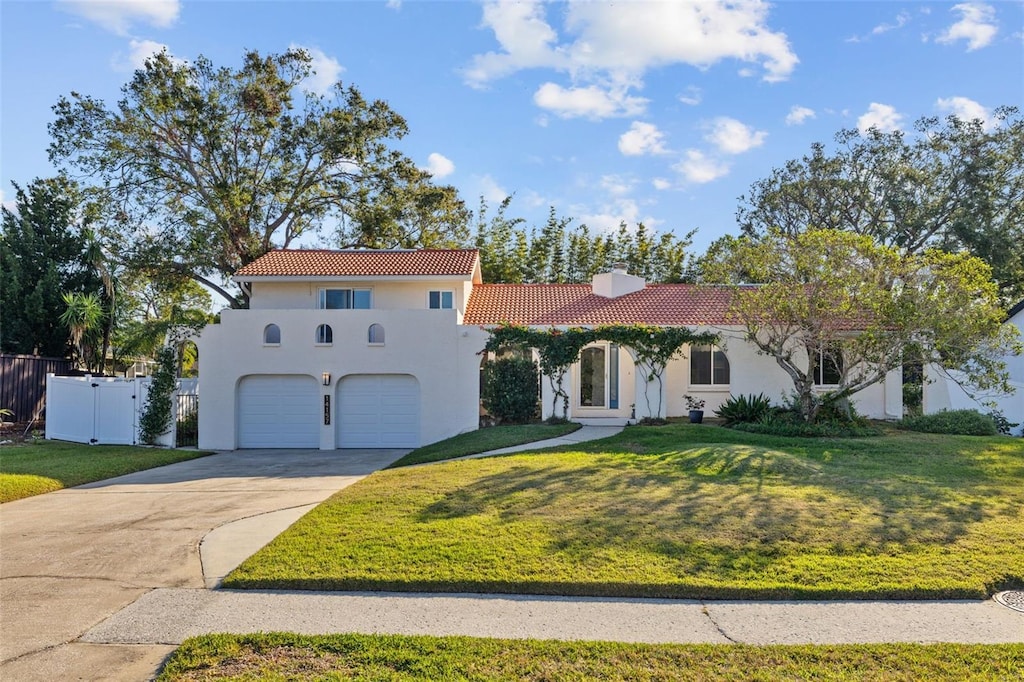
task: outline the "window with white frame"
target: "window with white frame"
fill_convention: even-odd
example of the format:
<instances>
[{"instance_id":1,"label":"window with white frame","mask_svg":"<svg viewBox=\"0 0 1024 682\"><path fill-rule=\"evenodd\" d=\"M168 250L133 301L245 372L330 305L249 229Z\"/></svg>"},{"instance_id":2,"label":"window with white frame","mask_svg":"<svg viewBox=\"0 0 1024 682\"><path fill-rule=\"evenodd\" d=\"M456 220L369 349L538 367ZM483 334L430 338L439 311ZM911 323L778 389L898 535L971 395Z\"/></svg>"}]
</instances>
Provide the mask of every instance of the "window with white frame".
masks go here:
<instances>
[{"instance_id":1,"label":"window with white frame","mask_svg":"<svg viewBox=\"0 0 1024 682\"><path fill-rule=\"evenodd\" d=\"M730 384L730 366L726 353L716 346L710 345L695 345L690 348L690 385L701 385L724 386Z\"/></svg>"},{"instance_id":2,"label":"window with white frame","mask_svg":"<svg viewBox=\"0 0 1024 682\"><path fill-rule=\"evenodd\" d=\"M316 344L325 345L333 344L333 331L330 325L322 324L317 327L315 340Z\"/></svg>"},{"instance_id":3,"label":"window with white frame","mask_svg":"<svg viewBox=\"0 0 1024 682\"><path fill-rule=\"evenodd\" d=\"M319 290L318 308L323 309L370 309L372 300L370 288L324 288Z\"/></svg>"},{"instance_id":4,"label":"window with white frame","mask_svg":"<svg viewBox=\"0 0 1024 682\"><path fill-rule=\"evenodd\" d=\"M830 344L825 348L811 354L813 368L814 384L818 386L829 386L841 384L844 369L841 344Z\"/></svg>"},{"instance_id":5,"label":"window with white frame","mask_svg":"<svg viewBox=\"0 0 1024 682\"><path fill-rule=\"evenodd\" d=\"M269 324L264 328L263 339L264 345L279 345L281 342L281 331L279 326L275 324Z\"/></svg>"},{"instance_id":6,"label":"window with white frame","mask_svg":"<svg viewBox=\"0 0 1024 682\"><path fill-rule=\"evenodd\" d=\"M452 309L454 306L454 292L450 290L436 290L428 292L428 309Z\"/></svg>"}]
</instances>

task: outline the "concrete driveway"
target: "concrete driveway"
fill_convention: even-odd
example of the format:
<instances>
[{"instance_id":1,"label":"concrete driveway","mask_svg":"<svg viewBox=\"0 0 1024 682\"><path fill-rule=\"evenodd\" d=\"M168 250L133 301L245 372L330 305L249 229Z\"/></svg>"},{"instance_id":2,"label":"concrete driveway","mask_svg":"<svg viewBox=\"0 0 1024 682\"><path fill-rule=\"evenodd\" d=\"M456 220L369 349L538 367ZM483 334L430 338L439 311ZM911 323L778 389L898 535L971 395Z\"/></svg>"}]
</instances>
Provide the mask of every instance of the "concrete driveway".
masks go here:
<instances>
[{"instance_id":1,"label":"concrete driveway","mask_svg":"<svg viewBox=\"0 0 1024 682\"><path fill-rule=\"evenodd\" d=\"M275 511L311 506L400 457L408 450L344 450L332 451L254 450L219 454L5 504L0 507L0 680L148 680L174 645L96 645L78 641L84 632L156 588L204 588L204 577L199 545L205 535L223 524ZM258 526L261 519L255 518L248 523Z\"/></svg>"}]
</instances>

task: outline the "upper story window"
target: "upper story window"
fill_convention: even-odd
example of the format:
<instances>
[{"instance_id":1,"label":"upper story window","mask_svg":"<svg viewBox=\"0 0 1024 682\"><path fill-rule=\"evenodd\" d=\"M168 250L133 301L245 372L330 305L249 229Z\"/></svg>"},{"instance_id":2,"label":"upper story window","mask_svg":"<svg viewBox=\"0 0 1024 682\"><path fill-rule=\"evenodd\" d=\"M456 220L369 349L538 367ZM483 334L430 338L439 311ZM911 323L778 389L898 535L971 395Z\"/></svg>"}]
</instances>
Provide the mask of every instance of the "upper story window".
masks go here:
<instances>
[{"instance_id":1,"label":"upper story window","mask_svg":"<svg viewBox=\"0 0 1024 682\"><path fill-rule=\"evenodd\" d=\"M333 343L333 331L330 325L322 324L317 327L316 332L315 341L316 343L325 345Z\"/></svg>"},{"instance_id":2,"label":"upper story window","mask_svg":"<svg viewBox=\"0 0 1024 682\"><path fill-rule=\"evenodd\" d=\"M267 345L279 345L281 342L281 332L279 326L275 324L268 324L265 328L263 334L263 343Z\"/></svg>"},{"instance_id":3,"label":"upper story window","mask_svg":"<svg viewBox=\"0 0 1024 682\"><path fill-rule=\"evenodd\" d=\"M449 290L435 290L428 293L428 309L450 309L454 308L454 292Z\"/></svg>"},{"instance_id":4,"label":"upper story window","mask_svg":"<svg viewBox=\"0 0 1024 682\"><path fill-rule=\"evenodd\" d=\"M371 289L341 288L319 289L318 308L323 309L371 309Z\"/></svg>"},{"instance_id":5,"label":"upper story window","mask_svg":"<svg viewBox=\"0 0 1024 682\"><path fill-rule=\"evenodd\" d=\"M819 351L812 355L813 372L815 385L824 386L837 385L841 383L843 372L842 348L837 344L832 344L827 348Z\"/></svg>"},{"instance_id":6,"label":"upper story window","mask_svg":"<svg viewBox=\"0 0 1024 682\"><path fill-rule=\"evenodd\" d=\"M690 385L728 385L730 381L730 366L726 354L716 346L708 345L695 345L690 348Z\"/></svg>"}]
</instances>

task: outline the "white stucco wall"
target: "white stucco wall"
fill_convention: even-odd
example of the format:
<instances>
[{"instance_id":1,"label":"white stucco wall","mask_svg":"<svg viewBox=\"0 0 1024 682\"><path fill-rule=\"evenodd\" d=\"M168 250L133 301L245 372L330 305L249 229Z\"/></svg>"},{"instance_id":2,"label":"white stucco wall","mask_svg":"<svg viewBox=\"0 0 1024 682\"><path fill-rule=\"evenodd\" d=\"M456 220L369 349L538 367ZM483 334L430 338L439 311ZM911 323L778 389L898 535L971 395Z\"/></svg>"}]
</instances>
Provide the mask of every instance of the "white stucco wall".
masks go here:
<instances>
[{"instance_id":1,"label":"white stucco wall","mask_svg":"<svg viewBox=\"0 0 1024 682\"><path fill-rule=\"evenodd\" d=\"M926 366L922 408L926 415L945 410L974 409L984 413L990 412L993 408L1000 410L1010 422L1020 424L1012 431L1016 435L1024 435L1024 355L1009 355L1004 358L1007 368L1010 386L1016 390L1009 394L991 391L981 391L971 386L962 372L954 371L946 372L936 366ZM1024 311L1020 311L1006 323L1013 326L1024 339Z\"/></svg>"},{"instance_id":2,"label":"white stucco wall","mask_svg":"<svg viewBox=\"0 0 1024 682\"><path fill-rule=\"evenodd\" d=\"M200 448L229 449L237 448L237 386L242 377L255 374L277 375L288 374L310 375L320 384L323 371L331 374L331 386L321 388L322 394L335 396L336 383L348 374L407 374L415 377L420 387L420 442L425 445L478 427L479 352L486 341L486 333L476 328L456 325L456 310L310 310L253 309L222 311L220 324L206 326L197 343L201 360ZM281 328L281 344L276 346L263 345L263 329L272 322ZM320 448L335 449L335 417L330 425L321 425ZM382 346L367 343L367 329L376 322L385 328L386 343ZM334 339L331 345L315 345L315 330L319 324L331 324Z\"/></svg>"},{"instance_id":3,"label":"white stucco wall","mask_svg":"<svg viewBox=\"0 0 1024 682\"><path fill-rule=\"evenodd\" d=\"M460 322L468 297L468 282L461 279L434 278L429 280L407 280L385 281L357 279L327 282L252 282L251 287L252 295L250 305L251 310L288 309L317 309L320 288L342 288L371 289L372 309L403 310L417 310L428 309L428 292L434 290L453 291L455 308L459 313Z\"/></svg>"}]
</instances>

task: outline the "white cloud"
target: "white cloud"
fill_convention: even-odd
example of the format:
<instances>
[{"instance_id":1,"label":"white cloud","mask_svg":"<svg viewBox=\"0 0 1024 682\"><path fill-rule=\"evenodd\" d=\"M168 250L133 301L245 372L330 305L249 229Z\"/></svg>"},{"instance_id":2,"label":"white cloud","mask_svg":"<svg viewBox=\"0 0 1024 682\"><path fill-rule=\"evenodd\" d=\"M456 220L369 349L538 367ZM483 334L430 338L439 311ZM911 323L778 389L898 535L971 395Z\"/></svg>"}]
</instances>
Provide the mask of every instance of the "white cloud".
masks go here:
<instances>
[{"instance_id":1,"label":"white cloud","mask_svg":"<svg viewBox=\"0 0 1024 682\"><path fill-rule=\"evenodd\" d=\"M474 56L472 65L463 73L467 83L475 87L484 86L487 81L499 78L524 68L560 66L565 62L553 46L558 36L545 20L543 5L536 0L521 2L484 2L481 26L492 29L497 40L503 51L486 53Z\"/></svg>"},{"instance_id":2,"label":"white cloud","mask_svg":"<svg viewBox=\"0 0 1024 682\"><path fill-rule=\"evenodd\" d=\"M181 3L177 0L59 0L58 6L66 11L91 21L112 32L122 35L128 35L131 26L138 23L160 28L168 28L176 22L180 13Z\"/></svg>"},{"instance_id":3,"label":"white cloud","mask_svg":"<svg viewBox=\"0 0 1024 682\"><path fill-rule=\"evenodd\" d=\"M8 200L3 190L0 188L0 205L9 211L13 214L17 215L17 204L15 200Z\"/></svg>"},{"instance_id":4,"label":"white cloud","mask_svg":"<svg viewBox=\"0 0 1024 682\"><path fill-rule=\"evenodd\" d=\"M965 122L977 119L981 121L986 129L991 128L995 122L992 118L989 110L979 103L966 97L955 96L950 98L940 98L935 102L938 109L954 116Z\"/></svg>"},{"instance_id":5,"label":"white cloud","mask_svg":"<svg viewBox=\"0 0 1024 682\"><path fill-rule=\"evenodd\" d=\"M628 96L622 87L609 91L596 86L564 88L554 83L546 82L534 93L534 101L537 106L551 111L562 118L583 117L593 119L613 117L634 116L644 112L648 99Z\"/></svg>"},{"instance_id":6,"label":"white cloud","mask_svg":"<svg viewBox=\"0 0 1024 682\"><path fill-rule=\"evenodd\" d=\"M794 105L791 108L785 119L786 125L802 125L807 119L816 117L816 114L814 110L800 105Z\"/></svg>"},{"instance_id":7,"label":"white cloud","mask_svg":"<svg viewBox=\"0 0 1024 682\"><path fill-rule=\"evenodd\" d=\"M386 5L387 8L397 11L401 9L402 5L402 0L387 0Z\"/></svg>"},{"instance_id":8,"label":"white cloud","mask_svg":"<svg viewBox=\"0 0 1024 682\"><path fill-rule=\"evenodd\" d=\"M455 170L455 165L451 160L439 153L434 152L429 155L427 165L424 169L428 172L436 179L440 179L452 174Z\"/></svg>"},{"instance_id":9,"label":"white cloud","mask_svg":"<svg viewBox=\"0 0 1024 682\"><path fill-rule=\"evenodd\" d=\"M879 132L891 132L900 130L901 123L903 116L895 111L894 106L872 102L869 107L868 111L859 117L857 123L857 128L862 134L867 132L870 128L877 128Z\"/></svg>"},{"instance_id":10,"label":"white cloud","mask_svg":"<svg viewBox=\"0 0 1024 682\"><path fill-rule=\"evenodd\" d=\"M485 87L488 82L527 68L551 69L569 76L572 86L564 87L549 82L534 96L535 102L566 99L569 93L578 99L597 99L600 92L619 104L619 114L570 113L599 118L608 115L635 115L627 112L642 111L645 101L629 95L630 90L643 88L643 75L650 69L683 63L704 70L723 60L732 59L759 67L763 80L771 82L787 79L799 61L784 33L771 30L767 24L769 5L759 0L735 1L612 3L577 0L556 7L563 18L563 36L548 23L545 4L536 0L485 0L481 27L492 30L500 49L475 56L463 72L464 80L473 87ZM560 108L569 113L581 108L591 112L608 109L608 101L586 105L573 104ZM680 99L690 104L700 100L689 93Z\"/></svg>"},{"instance_id":11,"label":"white cloud","mask_svg":"<svg viewBox=\"0 0 1024 682\"><path fill-rule=\"evenodd\" d=\"M719 151L730 154L740 154L762 145L767 135L765 131L757 131L737 120L727 117L718 117L711 122L710 131L704 139L716 146Z\"/></svg>"},{"instance_id":12,"label":"white cloud","mask_svg":"<svg viewBox=\"0 0 1024 682\"><path fill-rule=\"evenodd\" d=\"M641 221L648 227L653 227L662 222L651 216L641 216L638 203L633 198L618 198L603 205L592 211L586 207L577 205L569 208L577 216L580 224L585 224L595 233L610 233L616 231L622 221L632 228Z\"/></svg>"},{"instance_id":13,"label":"white cloud","mask_svg":"<svg viewBox=\"0 0 1024 682\"><path fill-rule=\"evenodd\" d=\"M984 3L976 2L956 4L951 10L960 13L961 19L952 25L935 39L938 43L953 43L960 40L968 41L967 51L972 51L982 48L990 44L998 31L998 25L995 19L995 11L993 7Z\"/></svg>"},{"instance_id":14,"label":"white cloud","mask_svg":"<svg viewBox=\"0 0 1024 682\"><path fill-rule=\"evenodd\" d=\"M666 152L664 145L664 135L654 124L636 121L631 124L630 129L621 135L618 142L618 148L621 153L628 156L637 156L647 154L662 154Z\"/></svg>"},{"instance_id":15,"label":"white cloud","mask_svg":"<svg viewBox=\"0 0 1024 682\"><path fill-rule=\"evenodd\" d=\"M652 184L655 189L661 191L669 189L672 186L670 181L664 178L655 178L652 180Z\"/></svg>"},{"instance_id":16,"label":"white cloud","mask_svg":"<svg viewBox=\"0 0 1024 682\"><path fill-rule=\"evenodd\" d=\"M679 101L690 106L695 106L700 104L702 100L702 92L700 88L691 85L687 87L684 93L678 96Z\"/></svg>"},{"instance_id":17,"label":"white cloud","mask_svg":"<svg viewBox=\"0 0 1024 682\"><path fill-rule=\"evenodd\" d=\"M685 152L685 157L677 164L673 168L682 174L685 180L692 183L701 184L707 183L724 176L729 172L728 164L708 157L700 151L695 149L690 149Z\"/></svg>"},{"instance_id":18,"label":"white cloud","mask_svg":"<svg viewBox=\"0 0 1024 682\"><path fill-rule=\"evenodd\" d=\"M312 59L311 66L314 73L305 79L303 83L306 89L321 95L326 95L338 81L344 68L335 58L327 56L323 51L317 48L307 47L293 43L289 45L289 50L305 50Z\"/></svg>"},{"instance_id":19,"label":"white cloud","mask_svg":"<svg viewBox=\"0 0 1024 682\"><path fill-rule=\"evenodd\" d=\"M617 175L609 174L601 177L600 184L601 188L608 194L614 196L622 196L630 193L636 184L634 180Z\"/></svg>"},{"instance_id":20,"label":"white cloud","mask_svg":"<svg viewBox=\"0 0 1024 682\"><path fill-rule=\"evenodd\" d=\"M875 36L899 29L906 25L911 19L910 13L903 11L897 15L894 22L888 23L884 22L873 27L869 34L861 36L853 36L846 39L846 42L857 43L864 42Z\"/></svg>"},{"instance_id":21,"label":"white cloud","mask_svg":"<svg viewBox=\"0 0 1024 682\"><path fill-rule=\"evenodd\" d=\"M132 39L129 43L129 49L128 54L116 53L110 62L114 69L120 71L133 71L144 68L147 59L158 54L164 50L170 51L166 44L150 40L140 40ZM181 63L181 60L171 58L176 62Z\"/></svg>"},{"instance_id":22,"label":"white cloud","mask_svg":"<svg viewBox=\"0 0 1024 682\"><path fill-rule=\"evenodd\" d=\"M500 186L494 178L488 174L475 178L478 189L477 194L481 196L489 203L500 203L511 194Z\"/></svg>"}]
</instances>

